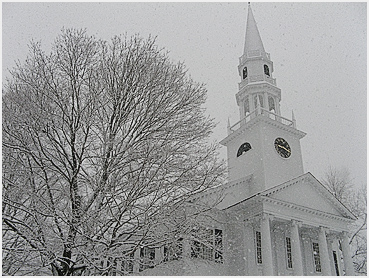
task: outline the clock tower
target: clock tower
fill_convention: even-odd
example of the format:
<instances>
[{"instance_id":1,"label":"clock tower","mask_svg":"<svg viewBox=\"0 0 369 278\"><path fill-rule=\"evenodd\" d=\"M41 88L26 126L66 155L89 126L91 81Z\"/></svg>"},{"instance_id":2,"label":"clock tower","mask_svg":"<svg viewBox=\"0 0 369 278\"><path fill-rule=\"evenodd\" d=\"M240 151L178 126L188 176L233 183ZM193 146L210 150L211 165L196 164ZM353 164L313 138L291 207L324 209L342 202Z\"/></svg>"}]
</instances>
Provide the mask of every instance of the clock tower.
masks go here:
<instances>
[{"instance_id":1,"label":"clock tower","mask_svg":"<svg viewBox=\"0 0 369 278\"><path fill-rule=\"evenodd\" d=\"M228 136L219 143L227 147L229 182L240 180L248 176L252 176L252 182L247 191L250 195L277 185L303 174L303 168L300 141L306 134L296 128L296 122L292 113L292 119L283 118L280 111L281 91L277 86L275 78L273 78L274 67L269 54L265 50L249 4L247 22L244 52L239 61L238 71L240 76L239 90L236 95L236 99L239 109L240 121L228 127Z\"/></svg>"}]
</instances>

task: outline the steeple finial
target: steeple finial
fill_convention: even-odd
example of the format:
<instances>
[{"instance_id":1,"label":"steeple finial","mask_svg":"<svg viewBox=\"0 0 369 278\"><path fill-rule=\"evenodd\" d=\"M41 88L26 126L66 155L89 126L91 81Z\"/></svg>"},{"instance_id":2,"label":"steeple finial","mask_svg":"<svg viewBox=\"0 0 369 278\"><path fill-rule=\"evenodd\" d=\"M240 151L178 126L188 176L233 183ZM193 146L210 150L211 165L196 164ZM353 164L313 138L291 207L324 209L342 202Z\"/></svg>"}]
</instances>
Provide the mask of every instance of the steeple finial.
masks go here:
<instances>
[{"instance_id":1,"label":"steeple finial","mask_svg":"<svg viewBox=\"0 0 369 278\"><path fill-rule=\"evenodd\" d=\"M293 110L292 111L292 117L293 127L297 128L296 127L296 121L295 116Z\"/></svg>"},{"instance_id":2,"label":"steeple finial","mask_svg":"<svg viewBox=\"0 0 369 278\"><path fill-rule=\"evenodd\" d=\"M265 50L258 30L252 11L250 4L250 2L248 2L248 13L247 20L246 33L244 50L244 54L245 54L249 51L260 50L258 51L265 52Z\"/></svg>"},{"instance_id":3,"label":"steeple finial","mask_svg":"<svg viewBox=\"0 0 369 278\"><path fill-rule=\"evenodd\" d=\"M230 120L228 116L227 129L227 131L228 135L232 133L230 125Z\"/></svg>"}]
</instances>

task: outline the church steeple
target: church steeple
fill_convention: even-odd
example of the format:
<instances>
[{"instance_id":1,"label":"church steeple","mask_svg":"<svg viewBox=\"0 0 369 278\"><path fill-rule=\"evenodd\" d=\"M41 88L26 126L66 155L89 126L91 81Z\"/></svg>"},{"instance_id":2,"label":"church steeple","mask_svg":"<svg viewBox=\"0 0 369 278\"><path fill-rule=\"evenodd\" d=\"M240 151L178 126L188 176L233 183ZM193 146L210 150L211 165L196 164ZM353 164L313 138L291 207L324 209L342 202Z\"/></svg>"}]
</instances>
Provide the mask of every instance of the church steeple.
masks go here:
<instances>
[{"instance_id":1,"label":"church steeple","mask_svg":"<svg viewBox=\"0 0 369 278\"><path fill-rule=\"evenodd\" d=\"M245 42L243 55L240 57L238 69L241 80L239 84L239 91L236 96L237 102L240 112L240 120L244 123L243 118L247 117L251 118L256 116L257 98L260 103L260 108L280 116L280 107L279 103L281 99L281 90L276 85L276 81L273 77L273 63L270 59L270 54L266 52L250 5L248 5L248 12L246 28Z\"/></svg>"},{"instance_id":2,"label":"church steeple","mask_svg":"<svg viewBox=\"0 0 369 278\"><path fill-rule=\"evenodd\" d=\"M248 6L248 14L247 19L246 32L244 50L244 54L245 54L249 51L260 50L258 51L265 52L265 50L261 39L260 34L255 21L250 4Z\"/></svg>"},{"instance_id":3,"label":"church steeple","mask_svg":"<svg viewBox=\"0 0 369 278\"><path fill-rule=\"evenodd\" d=\"M275 78L273 78L273 63L270 58L270 54L266 52L255 20L249 4L248 11L244 51L239 60L238 70L241 80L236 98L240 114L240 120L233 125L227 124L228 136L220 142L227 147L229 177L230 181L239 181L252 175L253 182L247 190L250 195L261 191L303 174L303 168L300 141L306 134L296 129L296 122L293 114L292 120L282 117L280 112L281 90L277 87Z\"/></svg>"}]
</instances>

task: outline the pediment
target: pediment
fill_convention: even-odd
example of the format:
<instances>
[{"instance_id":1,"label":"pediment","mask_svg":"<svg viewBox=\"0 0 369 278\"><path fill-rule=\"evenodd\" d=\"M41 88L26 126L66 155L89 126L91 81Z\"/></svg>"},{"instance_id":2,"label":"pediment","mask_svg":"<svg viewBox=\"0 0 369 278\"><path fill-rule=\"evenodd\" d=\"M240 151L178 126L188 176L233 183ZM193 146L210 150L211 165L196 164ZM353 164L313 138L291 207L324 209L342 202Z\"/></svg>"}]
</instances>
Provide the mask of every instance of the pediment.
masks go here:
<instances>
[{"instance_id":1,"label":"pediment","mask_svg":"<svg viewBox=\"0 0 369 278\"><path fill-rule=\"evenodd\" d=\"M339 201L311 174L307 173L295 179L265 191L261 195L267 196L274 199L298 205L306 208L341 217L355 219L355 216Z\"/></svg>"}]
</instances>

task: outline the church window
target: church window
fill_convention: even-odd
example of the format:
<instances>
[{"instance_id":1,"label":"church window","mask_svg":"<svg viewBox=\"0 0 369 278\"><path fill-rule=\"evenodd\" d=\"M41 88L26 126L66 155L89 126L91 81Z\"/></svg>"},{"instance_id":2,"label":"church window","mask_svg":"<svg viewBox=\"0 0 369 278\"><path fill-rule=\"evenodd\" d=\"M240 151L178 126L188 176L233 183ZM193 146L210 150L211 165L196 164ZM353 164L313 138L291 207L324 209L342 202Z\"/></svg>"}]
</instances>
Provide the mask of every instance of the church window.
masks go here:
<instances>
[{"instance_id":1,"label":"church window","mask_svg":"<svg viewBox=\"0 0 369 278\"><path fill-rule=\"evenodd\" d=\"M259 97L260 106L263 107L264 107L263 96L264 95L259 94L259 95L255 95L254 98L254 106L256 109L257 105L257 96Z\"/></svg>"},{"instance_id":2,"label":"church window","mask_svg":"<svg viewBox=\"0 0 369 278\"><path fill-rule=\"evenodd\" d=\"M288 269L292 269L292 254L291 241L290 237L286 237L286 247L287 263L287 267Z\"/></svg>"},{"instance_id":3,"label":"church window","mask_svg":"<svg viewBox=\"0 0 369 278\"><path fill-rule=\"evenodd\" d=\"M121 270L122 272L127 274L128 273L133 273L134 259L134 252L132 251L128 251L130 252L124 252L123 259L121 263Z\"/></svg>"},{"instance_id":4,"label":"church window","mask_svg":"<svg viewBox=\"0 0 369 278\"><path fill-rule=\"evenodd\" d=\"M207 245L199 241L194 241L192 242L191 251L191 257L194 258L198 258L206 260L211 260L213 259L212 255L212 251L210 247Z\"/></svg>"},{"instance_id":5,"label":"church window","mask_svg":"<svg viewBox=\"0 0 369 278\"><path fill-rule=\"evenodd\" d=\"M257 231L256 231L255 235L256 247L256 254L257 264L262 264L262 257L261 240L261 232Z\"/></svg>"},{"instance_id":6,"label":"church window","mask_svg":"<svg viewBox=\"0 0 369 278\"><path fill-rule=\"evenodd\" d=\"M181 258L182 256L182 244L183 238L181 238L178 240L173 242L167 243L169 244L164 245L163 251L164 255L163 260L164 262L169 261L177 260Z\"/></svg>"},{"instance_id":7,"label":"church window","mask_svg":"<svg viewBox=\"0 0 369 278\"><path fill-rule=\"evenodd\" d=\"M109 258L113 261L112 263L112 267L110 271L109 270L109 275L114 276L118 275L117 274L118 258Z\"/></svg>"},{"instance_id":8,"label":"church window","mask_svg":"<svg viewBox=\"0 0 369 278\"><path fill-rule=\"evenodd\" d=\"M223 263L223 253L222 230L218 229L209 229L201 227L198 227L192 230L192 237L196 239L191 241L191 258L198 258L211 261L214 261L218 263Z\"/></svg>"},{"instance_id":9,"label":"church window","mask_svg":"<svg viewBox=\"0 0 369 278\"><path fill-rule=\"evenodd\" d=\"M337 255L336 251L333 251L334 264L335 266L336 276L340 276L338 264Z\"/></svg>"},{"instance_id":10,"label":"church window","mask_svg":"<svg viewBox=\"0 0 369 278\"><path fill-rule=\"evenodd\" d=\"M248 74L247 69L247 67L244 67L242 73L243 79L247 78Z\"/></svg>"},{"instance_id":11,"label":"church window","mask_svg":"<svg viewBox=\"0 0 369 278\"><path fill-rule=\"evenodd\" d=\"M223 263L223 241L222 243L223 237L222 230L218 229L215 229L215 262L222 263Z\"/></svg>"},{"instance_id":12,"label":"church window","mask_svg":"<svg viewBox=\"0 0 369 278\"><path fill-rule=\"evenodd\" d=\"M270 73L268 65L264 64L264 71L265 75L270 76Z\"/></svg>"},{"instance_id":13,"label":"church window","mask_svg":"<svg viewBox=\"0 0 369 278\"><path fill-rule=\"evenodd\" d=\"M244 115L247 116L250 112L249 101L247 97L244 102Z\"/></svg>"},{"instance_id":14,"label":"church window","mask_svg":"<svg viewBox=\"0 0 369 278\"><path fill-rule=\"evenodd\" d=\"M251 148L251 147L250 143L246 142L242 144L239 148L237 152L237 157L241 156L244 153L250 150Z\"/></svg>"},{"instance_id":15,"label":"church window","mask_svg":"<svg viewBox=\"0 0 369 278\"><path fill-rule=\"evenodd\" d=\"M140 251L140 260L139 271L142 271L149 268L153 268L154 267L155 253L155 248L143 247Z\"/></svg>"},{"instance_id":16,"label":"church window","mask_svg":"<svg viewBox=\"0 0 369 278\"><path fill-rule=\"evenodd\" d=\"M321 265L319 249L319 244L315 242L313 242L313 254L315 269L316 272L321 272Z\"/></svg>"},{"instance_id":17,"label":"church window","mask_svg":"<svg viewBox=\"0 0 369 278\"><path fill-rule=\"evenodd\" d=\"M268 98L269 107L269 111L273 111L274 110L275 112L275 105L274 98L270 96Z\"/></svg>"}]
</instances>

